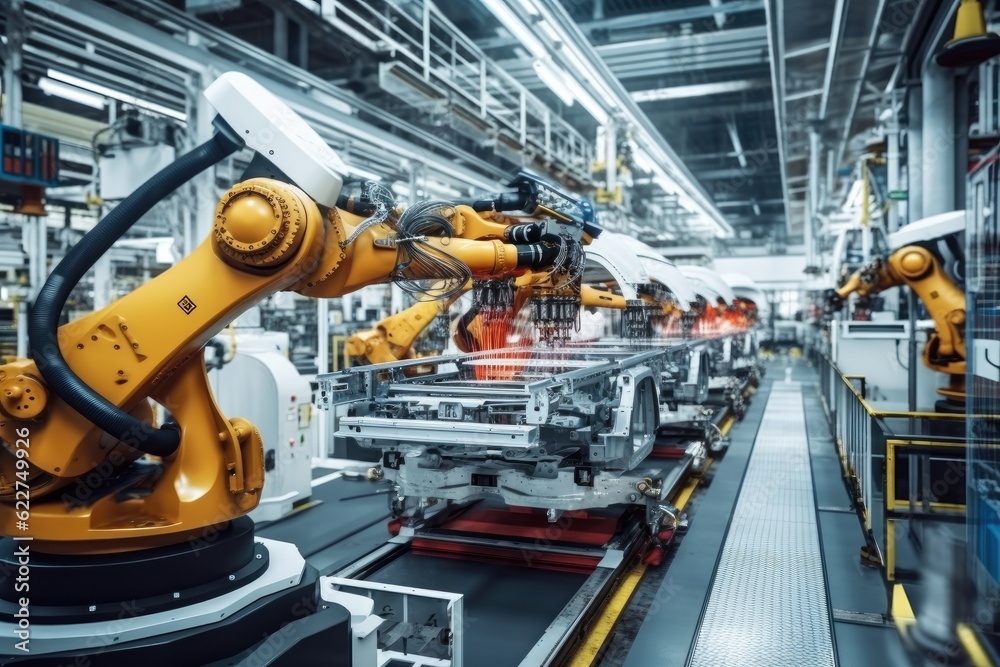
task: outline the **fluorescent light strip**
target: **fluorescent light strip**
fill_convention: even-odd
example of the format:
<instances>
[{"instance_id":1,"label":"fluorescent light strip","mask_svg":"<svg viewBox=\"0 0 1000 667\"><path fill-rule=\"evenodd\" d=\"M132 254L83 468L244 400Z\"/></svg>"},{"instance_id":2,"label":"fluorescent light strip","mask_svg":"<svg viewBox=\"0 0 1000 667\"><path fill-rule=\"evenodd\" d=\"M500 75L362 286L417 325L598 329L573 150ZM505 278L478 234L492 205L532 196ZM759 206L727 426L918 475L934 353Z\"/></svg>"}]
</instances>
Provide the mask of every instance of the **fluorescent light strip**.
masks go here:
<instances>
[{"instance_id":1,"label":"fluorescent light strip","mask_svg":"<svg viewBox=\"0 0 1000 667\"><path fill-rule=\"evenodd\" d=\"M68 100L96 109L103 109L107 103L105 98L88 92L84 90L55 81L46 77L41 77L38 82L39 88L48 95L59 97Z\"/></svg>"},{"instance_id":2,"label":"fluorescent light strip","mask_svg":"<svg viewBox=\"0 0 1000 667\"><path fill-rule=\"evenodd\" d=\"M750 90L760 87L760 82L753 80L735 81L699 84L661 88L632 92L631 96L633 100L640 103L675 99L679 99Z\"/></svg>"},{"instance_id":3,"label":"fluorescent light strip","mask_svg":"<svg viewBox=\"0 0 1000 667\"><path fill-rule=\"evenodd\" d=\"M600 124L605 124L608 120L608 114L600 104L575 80L571 74L566 74L563 84L586 111Z\"/></svg>"},{"instance_id":4,"label":"fluorescent light strip","mask_svg":"<svg viewBox=\"0 0 1000 667\"><path fill-rule=\"evenodd\" d=\"M547 50L529 28L500 0L482 0L483 4L489 9L512 35L536 58L543 58L547 56Z\"/></svg>"},{"instance_id":5,"label":"fluorescent light strip","mask_svg":"<svg viewBox=\"0 0 1000 667\"><path fill-rule=\"evenodd\" d=\"M559 34L549 21L542 20L539 25L541 29L551 41L563 44L559 54L569 57L571 65L577 71L566 74L561 82L555 86L544 79L548 74L539 76L553 92L565 101L565 94L567 90L581 106L600 124L607 123L608 114L604 106L580 85L576 78L586 79L595 87L611 108L615 109L614 98L607 87L603 85L583 63L580 57L567 49L568 45L559 41ZM530 27L525 24L502 0L482 0L483 3L519 42L539 60L544 62L549 60L549 49L541 43ZM542 16L542 10L530 0L517 0L525 11L532 16ZM563 71L553 65L551 73L561 75Z\"/></svg>"},{"instance_id":6,"label":"fluorescent light strip","mask_svg":"<svg viewBox=\"0 0 1000 667\"><path fill-rule=\"evenodd\" d=\"M543 33L551 40L556 43L561 44L563 42L562 38L556 30L548 22L543 20L538 24Z\"/></svg>"},{"instance_id":7,"label":"fluorescent light strip","mask_svg":"<svg viewBox=\"0 0 1000 667\"><path fill-rule=\"evenodd\" d=\"M554 66L550 59L536 59L533 64L534 69L540 80L568 106L574 103L575 98L572 92L566 84L566 73Z\"/></svg>"},{"instance_id":8,"label":"fluorescent light strip","mask_svg":"<svg viewBox=\"0 0 1000 667\"><path fill-rule=\"evenodd\" d=\"M353 166L348 166L348 172L353 177L365 180L370 180L379 182L383 180L383 176L367 170Z\"/></svg>"},{"instance_id":9,"label":"fluorescent light strip","mask_svg":"<svg viewBox=\"0 0 1000 667\"><path fill-rule=\"evenodd\" d=\"M113 99L184 122L187 120L187 115L164 106L138 98L123 92L108 88L99 84L93 83L72 75L50 69L46 73L48 78L100 95Z\"/></svg>"},{"instance_id":10,"label":"fluorescent light strip","mask_svg":"<svg viewBox=\"0 0 1000 667\"><path fill-rule=\"evenodd\" d=\"M618 108L618 95L610 85L589 66L577 42L571 39L563 39L557 53L562 64L573 74L589 83L608 110L613 111ZM647 130L641 127L642 123L635 113L642 114L642 111L629 104L624 104L623 109L629 120L640 126L638 129L640 142L651 147L650 157L656 165L673 163L660 144L660 140L651 134L652 130ZM684 194L681 199L691 211L700 212L715 225L717 236L724 237L733 233L732 227L725 222L711 204L705 205L697 203L688 195ZM543 22L558 29L560 24L540 0L517 0L523 5L531 7L533 14L537 13ZM686 176L682 175L682 179L694 192L700 192L699 186ZM488 4L494 4L498 0L482 0ZM655 171L667 176L661 167ZM584 100L577 98L581 105L585 105ZM564 35L567 29L562 29ZM710 210L713 214L707 215Z\"/></svg>"}]
</instances>

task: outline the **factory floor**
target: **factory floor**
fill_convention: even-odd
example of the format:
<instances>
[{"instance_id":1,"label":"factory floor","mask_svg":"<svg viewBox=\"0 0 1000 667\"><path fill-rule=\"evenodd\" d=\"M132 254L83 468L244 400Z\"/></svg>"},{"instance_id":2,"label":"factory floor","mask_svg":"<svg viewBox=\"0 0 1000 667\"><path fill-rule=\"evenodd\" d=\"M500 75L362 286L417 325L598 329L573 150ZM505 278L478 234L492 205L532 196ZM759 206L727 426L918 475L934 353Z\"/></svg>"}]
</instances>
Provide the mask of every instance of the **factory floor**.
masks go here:
<instances>
[{"instance_id":1,"label":"factory floor","mask_svg":"<svg viewBox=\"0 0 1000 667\"><path fill-rule=\"evenodd\" d=\"M880 570L863 567L858 556L865 539L841 477L841 469L818 392L816 372L802 359L785 356L769 361L765 377L743 421L731 430L729 449L689 508L691 529L677 541L664 566L644 579L598 664L604 667L657 665L757 665L882 667L906 664L896 627L884 621L887 600ZM765 434L766 421L801 400L801 410L790 419L802 421L801 431L791 433L793 441L803 433L807 439L800 450L786 449L755 459L775 438L789 438L787 419ZM763 485L749 481L751 466L769 477Z\"/></svg>"},{"instance_id":2,"label":"factory floor","mask_svg":"<svg viewBox=\"0 0 1000 667\"><path fill-rule=\"evenodd\" d=\"M817 389L817 375L804 359L783 356L772 360L743 421L731 428L726 456L715 463L685 509L691 528L673 542L660 568L647 568L630 601L625 605L608 640L591 655L581 654L573 664L612 666L681 665L839 665L857 667L905 664L895 626L885 622L886 596L880 570L862 567L858 553L865 540L841 478L840 466ZM389 538L385 485L337 474L331 469L314 470L314 505L258 530L260 536L294 542L323 575L331 573L381 545ZM488 624L496 630L512 630L517 624L498 616ZM477 591L490 589L491 582L476 578ZM912 600L919 605L919 590L907 586ZM546 597L540 581L534 598ZM447 587L447 578L434 584Z\"/></svg>"}]
</instances>

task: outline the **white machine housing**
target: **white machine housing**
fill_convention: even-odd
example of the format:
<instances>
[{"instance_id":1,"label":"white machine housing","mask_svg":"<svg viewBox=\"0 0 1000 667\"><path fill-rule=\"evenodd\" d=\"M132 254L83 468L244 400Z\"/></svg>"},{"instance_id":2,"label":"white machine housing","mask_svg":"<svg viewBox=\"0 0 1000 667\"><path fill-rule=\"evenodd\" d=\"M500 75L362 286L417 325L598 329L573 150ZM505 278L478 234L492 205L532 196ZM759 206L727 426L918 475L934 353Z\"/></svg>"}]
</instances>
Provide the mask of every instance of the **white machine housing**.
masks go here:
<instances>
[{"instance_id":1,"label":"white machine housing","mask_svg":"<svg viewBox=\"0 0 1000 667\"><path fill-rule=\"evenodd\" d=\"M205 90L205 96L218 113L245 142L247 146L268 160L318 203L330 207L335 206L342 189L344 176L349 170L339 157L313 129L296 113L256 81L241 72L225 72Z\"/></svg>"},{"instance_id":2,"label":"white machine housing","mask_svg":"<svg viewBox=\"0 0 1000 667\"><path fill-rule=\"evenodd\" d=\"M231 361L221 368L210 372L210 379L217 401L225 414L247 416L257 426L263 439L265 456L265 481L259 505L250 515L257 522L277 520L292 512L295 506L311 498L311 464L317 435L313 417L312 392L310 382L300 374L287 357L288 335L280 332L239 333L236 337L236 352Z\"/></svg>"},{"instance_id":3,"label":"white machine housing","mask_svg":"<svg viewBox=\"0 0 1000 667\"><path fill-rule=\"evenodd\" d=\"M831 327L831 352L838 369L845 375L865 376L869 401L877 409L906 411L908 407L909 365L915 362L917 370L917 411L933 411L935 403L940 397L935 390L947 384L947 377L926 367L919 356L934 325L932 320L922 320L917 323L916 339L918 357L909 360L909 321L894 319L881 319L872 321L834 321Z\"/></svg>"},{"instance_id":4,"label":"white machine housing","mask_svg":"<svg viewBox=\"0 0 1000 667\"><path fill-rule=\"evenodd\" d=\"M965 231L966 223L966 210L958 210L933 216L919 220L903 227L899 230L888 235L887 240L890 250L894 251L909 245L941 239L954 234L959 234Z\"/></svg>"},{"instance_id":5,"label":"white machine housing","mask_svg":"<svg viewBox=\"0 0 1000 667\"><path fill-rule=\"evenodd\" d=\"M687 312L696 298L695 292L691 285L677 265L650 246L632 237L622 234L614 234L613 239L621 242L636 255L649 277L669 289L676 299L681 310Z\"/></svg>"}]
</instances>

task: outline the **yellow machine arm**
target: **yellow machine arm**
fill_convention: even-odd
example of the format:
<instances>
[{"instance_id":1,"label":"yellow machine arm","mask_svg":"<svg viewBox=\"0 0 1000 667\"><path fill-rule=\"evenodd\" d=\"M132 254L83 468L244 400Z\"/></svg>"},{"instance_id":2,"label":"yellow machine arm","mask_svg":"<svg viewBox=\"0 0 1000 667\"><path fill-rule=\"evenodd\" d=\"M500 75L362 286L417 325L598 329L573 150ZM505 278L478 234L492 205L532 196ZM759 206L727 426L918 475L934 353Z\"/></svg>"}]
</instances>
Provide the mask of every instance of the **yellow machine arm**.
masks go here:
<instances>
[{"instance_id":1,"label":"yellow machine arm","mask_svg":"<svg viewBox=\"0 0 1000 667\"><path fill-rule=\"evenodd\" d=\"M0 507L0 534L32 536L39 552L106 553L172 544L193 538L256 507L264 478L262 441L255 427L245 419L224 417L209 389L201 348L237 315L274 292L288 290L315 297L337 297L369 284L388 282L400 274L401 256L408 241L383 222L362 229L363 218L336 208L321 208L299 188L274 179L258 178L235 185L218 202L212 235L188 257L158 277L104 309L58 328L58 348L72 370L103 398L146 423L152 423L149 397L166 408L181 433L176 451L163 455L154 471L119 489L108 486L121 483L120 471L140 457L147 431L111 437L74 410L49 388L33 359L18 359L0 366L0 436L7 444L30 438L30 456L20 459L11 448L0 448ZM545 245L504 243L506 225L461 207L451 210L455 236L419 238L433 251L465 264L474 276L505 276L541 268L557 253ZM30 532L22 532L13 499L28 484L32 493ZM444 276L411 274L411 279L436 279Z\"/></svg>"},{"instance_id":2,"label":"yellow machine arm","mask_svg":"<svg viewBox=\"0 0 1000 667\"><path fill-rule=\"evenodd\" d=\"M877 259L851 276L845 284L836 291L836 298L843 302L852 292L866 297L895 286L908 285L923 303L936 325L936 331L932 334L923 351L923 363L933 370L959 377L966 373L966 346L964 334L966 314L966 296L945 273L935 255L924 247L913 245L896 250L885 260ZM949 395L957 395L959 382L955 381Z\"/></svg>"},{"instance_id":3,"label":"yellow machine arm","mask_svg":"<svg viewBox=\"0 0 1000 667\"><path fill-rule=\"evenodd\" d=\"M386 363L410 358L412 345L422 332L440 315L447 313L460 294L448 299L418 302L399 313L388 316L372 328L359 331L351 335L347 342L347 354L361 363L369 364ZM609 291L597 289L588 285L583 285L580 292L581 304L585 307L606 308L624 310L627 304L624 298ZM533 287L543 287L551 282L551 277L548 273L530 272L516 278L514 284L517 291L515 298L518 309L530 298ZM469 331L478 331L478 326L475 322L469 325ZM465 286L461 293L465 293L472 289L471 283Z\"/></svg>"},{"instance_id":4,"label":"yellow machine arm","mask_svg":"<svg viewBox=\"0 0 1000 667\"><path fill-rule=\"evenodd\" d=\"M358 331L351 335L346 344L347 354L358 362L368 364L386 363L410 358L412 346L421 333L430 325L439 314L444 314L457 297L449 299L432 301L421 301L398 313L385 318L372 328Z\"/></svg>"}]
</instances>

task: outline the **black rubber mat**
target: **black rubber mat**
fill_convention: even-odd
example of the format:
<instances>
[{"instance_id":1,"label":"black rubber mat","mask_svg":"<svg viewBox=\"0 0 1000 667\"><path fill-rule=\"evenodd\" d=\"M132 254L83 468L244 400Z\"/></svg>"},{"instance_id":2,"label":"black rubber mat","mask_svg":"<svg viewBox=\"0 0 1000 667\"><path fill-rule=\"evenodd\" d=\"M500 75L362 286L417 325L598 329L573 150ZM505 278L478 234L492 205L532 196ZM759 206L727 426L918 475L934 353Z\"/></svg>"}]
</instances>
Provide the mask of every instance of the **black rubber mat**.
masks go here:
<instances>
[{"instance_id":1,"label":"black rubber mat","mask_svg":"<svg viewBox=\"0 0 1000 667\"><path fill-rule=\"evenodd\" d=\"M450 559L407 553L368 577L372 581L459 593L464 596L464 664L479 667L516 667L586 579L586 575L480 562Z\"/></svg>"},{"instance_id":2,"label":"black rubber mat","mask_svg":"<svg viewBox=\"0 0 1000 667\"><path fill-rule=\"evenodd\" d=\"M878 627L839 622L835 626L835 635L837 642L838 662L843 667L894 667L912 664L904 653L899 634L894 626Z\"/></svg>"},{"instance_id":3,"label":"black rubber mat","mask_svg":"<svg viewBox=\"0 0 1000 667\"><path fill-rule=\"evenodd\" d=\"M323 501L318 504L298 511L280 520L258 526L256 532L260 537L294 543L303 555L307 558L372 526L382 523L381 541L372 544L373 549L390 537L385 526L389 517L385 484L359 480L336 479L313 488L312 501Z\"/></svg>"}]
</instances>

